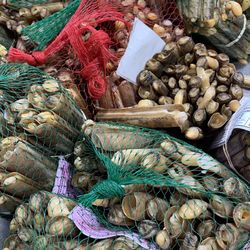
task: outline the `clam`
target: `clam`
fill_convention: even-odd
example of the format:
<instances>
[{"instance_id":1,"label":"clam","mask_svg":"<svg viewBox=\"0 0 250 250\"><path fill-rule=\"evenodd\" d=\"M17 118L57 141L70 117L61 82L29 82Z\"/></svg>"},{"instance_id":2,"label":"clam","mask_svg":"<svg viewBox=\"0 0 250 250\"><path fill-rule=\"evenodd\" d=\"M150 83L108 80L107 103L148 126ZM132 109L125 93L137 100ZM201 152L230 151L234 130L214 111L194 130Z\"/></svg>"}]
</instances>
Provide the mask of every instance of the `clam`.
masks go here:
<instances>
[{"instance_id":1,"label":"clam","mask_svg":"<svg viewBox=\"0 0 250 250\"><path fill-rule=\"evenodd\" d=\"M177 191L174 191L173 195L172 193L170 199L170 204L173 206L180 206L184 204L187 199L188 198L181 193Z\"/></svg>"},{"instance_id":2,"label":"clam","mask_svg":"<svg viewBox=\"0 0 250 250\"><path fill-rule=\"evenodd\" d=\"M142 192L135 192L132 194L128 195L123 198L122 203L122 209L124 213L127 217L128 218L132 220L139 221L145 218L146 214L146 205L149 200L150 200L154 198L150 195Z\"/></svg>"},{"instance_id":3,"label":"clam","mask_svg":"<svg viewBox=\"0 0 250 250\"><path fill-rule=\"evenodd\" d=\"M181 250L195 250L197 249L198 241L198 237L195 235L189 232L187 233L186 234L181 246Z\"/></svg>"},{"instance_id":4,"label":"clam","mask_svg":"<svg viewBox=\"0 0 250 250\"><path fill-rule=\"evenodd\" d=\"M207 210L198 217L196 218L199 219L201 221L203 221L207 219L209 219L213 217L213 214L208 210Z\"/></svg>"},{"instance_id":5,"label":"clam","mask_svg":"<svg viewBox=\"0 0 250 250\"><path fill-rule=\"evenodd\" d=\"M164 215L167 210L169 207L169 203L166 201L157 197L155 197L155 198L149 201L148 200L147 207L147 213L150 219L156 220L159 221L163 221L164 219Z\"/></svg>"},{"instance_id":6,"label":"clam","mask_svg":"<svg viewBox=\"0 0 250 250\"><path fill-rule=\"evenodd\" d=\"M204 221L203 221L198 225L196 230L199 235L202 239L204 239L208 237L212 236L212 235L216 228L216 223L212 220L206 220Z\"/></svg>"},{"instance_id":7,"label":"clam","mask_svg":"<svg viewBox=\"0 0 250 250\"><path fill-rule=\"evenodd\" d=\"M159 230L158 228L158 224L156 222L149 220L142 220L137 227L140 234L143 238L148 239L149 239L155 236Z\"/></svg>"},{"instance_id":8,"label":"clam","mask_svg":"<svg viewBox=\"0 0 250 250\"><path fill-rule=\"evenodd\" d=\"M164 218L164 228L170 235L173 238L183 237L183 235L187 229L188 227L188 223L187 221L182 219L179 214L178 212L178 208L175 206L171 207L166 211Z\"/></svg>"},{"instance_id":9,"label":"clam","mask_svg":"<svg viewBox=\"0 0 250 250\"><path fill-rule=\"evenodd\" d=\"M212 209L215 214L223 218L225 218L232 217L233 211L233 204L231 201L224 197L216 195L213 195L210 199L209 201L211 209Z\"/></svg>"},{"instance_id":10,"label":"clam","mask_svg":"<svg viewBox=\"0 0 250 250\"><path fill-rule=\"evenodd\" d=\"M168 168L167 172L170 177L174 179L178 179L182 177L189 176L193 175L191 174L193 173L189 170L183 165L179 163L174 163Z\"/></svg>"},{"instance_id":11,"label":"clam","mask_svg":"<svg viewBox=\"0 0 250 250\"><path fill-rule=\"evenodd\" d=\"M144 157L150 153L152 153L156 151L152 149L128 149L126 150L122 150L115 153L112 158L112 162L116 164L121 166L132 165L138 165L143 158Z\"/></svg>"},{"instance_id":12,"label":"clam","mask_svg":"<svg viewBox=\"0 0 250 250\"><path fill-rule=\"evenodd\" d=\"M238 247L237 242L239 243L238 241L240 236L239 231L234 224L230 223L225 223L227 224L222 224L217 230L215 234L216 236L216 240L219 246L223 249L228 249L232 250L237 248L235 247Z\"/></svg>"},{"instance_id":13,"label":"clam","mask_svg":"<svg viewBox=\"0 0 250 250\"><path fill-rule=\"evenodd\" d=\"M234 209L233 214L233 218L235 223L238 228L242 228L248 231L250 231L250 202L245 202L237 205Z\"/></svg>"},{"instance_id":14,"label":"clam","mask_svg":"<svg viewBox=\"0 0 250 250\"><path fill-rule=\"evenodd\" d=\"M205 239L201 242L200 243L198 246L197 250L221 250L221 249L218 245L216 239L213 237L209 237Z\"/></svg>"},{"instance_id":15,"label":"clam","mask_svg":"<svg viewBox=\"0 0 250 250\"><path fill-rule=\"evenodd\" d=\"M130 250L134 250L138 248L138 244L137 244L133 241L126 237L122 237L124 236L120 237L119 237L113 241L112 245L108 248L106 249L115 249Z\"/></svg>"},{"instance_id":16,"label":"clam","mask_svg":"<svg viewBox=\"0 0 250 250\"><path fill-rule=\"evenodd\" d=\"M142 167L153 170L160 173L164 173L166 171L167 167L167 166L171 165L172 161L168 158L164 156L158 152L154 151L155 152L148 153L143 159L140 164Z\"/></svg>"},{"instance_id":17,"label":"clam","mask_svg":"<svg viewBox=\"0 0 250 250\"><path fill-rule=\"evenodd\" d=\"M184 204L182 205L178 212L181 218L187 220L198 218L201 214L205 213L208 207L208 203L202 200L196 199L191 199L193 200L189 200Z\"/></svg>"},{"instance_id":18,"label":"clam","mask_svg":"<svg viewBox=\"0 0 250 250\"><path fill-rule=\"evenodd\" d=\"M113 239L106 239L104 240L99 241L101 242L96 243L89 248L92 250L105 250L110 249L111 245L112 245Z\"/></svg>"},{"instance_id":19,"label":"clam","mask_svg":"<svg viewBox=\"0 0 250 250\"><path fill-rule=\"evenodd\" d=\"M127 218L122 209L122 206L120 204L116 204L109 210L108 217L108 221L112 224L120 226L132 226L134 223L134 221L128 218Z\"/></svg>"},{"instance_id":20,"label":"clam","mask_svg":"<svg viewBox=\"0 0 250 250\"><path fill-rule=\"evenodd\" d=\"M223 189L226 194L231 197L240 197L244 198L244 196L249 195L249 193L245 184L244 184L238 179L234 177L231 177L224 182Z\"/></svg>"},{"instance_id":21,"label":"clam","mask_svg":"<svg viewBox=\"0 0 250 250\"><path fill-rule=\"evenodd\" d=\"M207 176L209 177L205 177L204 176L203 181L202 183L207 190L215 192L219 191L219 182L218 178L211 176Z\"/></svg>"},{"instance_id":22,"label":"clam","mask_svg":"<svg viewBox=\"0 0 250 250\"><path fill-rule=\"evenodd\" d=\"M124 190L127 195L135 192L147 192L148 190L148 186L147 186L144 184L131 184L124 186Z\"/></svg>"},{"instance_id":23,"label":"clam","mask_svg":"<svg viewBox=\"0 0 250 250\"><path fill-rule=\"evenodd\" d=\"M162 230L158 232L155 238L155 240L157 244L157 245L161 248L159 249L166 250L170 249L171 243L172 241L167 231L166 230Z\"/></svg>"},{"instance_id":24,"label":"clam","mask_svg":"<svg viewBox=\"0 0 250 250\"><path fill-rule=\"evenodd\" d=\"M176 181L182 185L186 185L188 187L179 187L176 189L180 192L192 197L199 198L203 196L203 192L205 192L205 190L203 186L199 181L195 179L191 176L185 176L177 180Z\"/></svg>"}]
</instances>

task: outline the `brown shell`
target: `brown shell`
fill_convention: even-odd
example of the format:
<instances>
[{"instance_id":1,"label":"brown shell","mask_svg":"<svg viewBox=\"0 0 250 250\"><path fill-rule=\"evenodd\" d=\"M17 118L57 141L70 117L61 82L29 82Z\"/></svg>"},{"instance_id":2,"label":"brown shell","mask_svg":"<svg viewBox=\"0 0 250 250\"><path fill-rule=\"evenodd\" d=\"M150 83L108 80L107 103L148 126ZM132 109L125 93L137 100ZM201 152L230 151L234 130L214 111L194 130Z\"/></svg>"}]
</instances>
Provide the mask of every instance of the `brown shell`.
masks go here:
<instances>
[{"instance_id":1,"label":"brown shell","mask_svg":"<svg viewBox=\"0 0 250 250\"><path fill-rule=\"evenodd\" d=\"M209 201L211 209L212 209L215 214L223 218L225 218L232 217L233 211L233 206L232 202L224 197L216 195L213 195L210 199Z\"/></svg>"},{"instance_id":2,"label":"brown shell","mask_svg":"<svg viewBox=\"0 0 250 250\"><path fill-rule=\"evenodd\" d=\"M146 216L146 206L147 202L153 198L151 195L141 192L135 192L132 194L128 195L123 198L122 203L122 209L124 213L128 218L132 220L139 221L145 218Z\"/></svg>"},{"instance_id":3,"label":"brown shell","mask_svg":"<svg viewBox=\"0 0 250 250\"><path fill-rule=\"evenodd\" d=\"M250 202L245 202L237 205L234 209L233 214L233 218L235 223L238 228L242 228L248 231L250 231Z\"/></svg>"}]
</instances>

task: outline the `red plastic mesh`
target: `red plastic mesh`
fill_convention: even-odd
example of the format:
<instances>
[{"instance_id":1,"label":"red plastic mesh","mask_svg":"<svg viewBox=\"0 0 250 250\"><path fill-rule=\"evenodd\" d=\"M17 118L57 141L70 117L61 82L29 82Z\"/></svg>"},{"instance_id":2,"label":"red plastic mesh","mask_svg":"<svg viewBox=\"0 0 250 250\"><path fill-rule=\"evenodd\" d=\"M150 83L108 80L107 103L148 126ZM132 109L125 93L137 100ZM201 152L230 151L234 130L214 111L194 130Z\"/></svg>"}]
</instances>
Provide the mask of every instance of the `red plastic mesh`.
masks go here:
<instances>
[{"instance_id":1,"label":"red plastic mesh","mask_svg":"<svg viewBox=\"0 0 250 250\"><path fill-rule=\"evenodd\" d=\"M82 0L81 4L69 22L62 31L48 47L43 51L38 51L31 54L12 48L9 53L9 61L27 62L32 65L54 65L58 70L65 69L69 70L74 76L74 80L78 85L85 98L89 95L92 100L96 100L102 97L106 89L106 75L114 71L118 64L119 60L123 53L123 50L117 51L118 48L125 50L128 40L130 28L134 18L139 13L131 15L135 12L135 8L148 14L149 8L138 7L138 2L131 0ZM151 27L155 24L167 19L171 20L175 26L183 27L183 24L174 0L155 0L153 1L147 1L150 11L156 13L159 18L155 21L143 20ZM125 29L116 31L115 26L115 21L121 21L125 23ZM124 7L124 1L131 1L131 5ZM111 65L110 69L107 65Z\"/></svg>"}]
</instances>

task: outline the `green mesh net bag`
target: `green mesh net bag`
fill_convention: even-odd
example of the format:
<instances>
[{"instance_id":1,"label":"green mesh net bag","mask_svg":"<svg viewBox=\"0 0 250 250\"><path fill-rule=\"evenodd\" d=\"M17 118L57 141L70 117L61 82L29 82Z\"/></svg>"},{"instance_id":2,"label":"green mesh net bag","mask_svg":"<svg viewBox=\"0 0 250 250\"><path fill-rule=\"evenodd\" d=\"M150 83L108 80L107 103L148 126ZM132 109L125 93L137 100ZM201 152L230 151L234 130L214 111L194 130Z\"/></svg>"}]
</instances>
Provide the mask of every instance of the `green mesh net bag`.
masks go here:
<instances>
[{"instance_id":1,"label":"green mesh net bag","mask_svg":"<svg viewBox=\"0 0 250 250\"><path fill-rule=\"evenodd\" d=\"M198 180L198 168L194 176L194 170L189 171L189 177L193 174L193 180L184 183L180 168L178 173L174 171L164 179L161 174L155 175L158 179L153 181L154 172L151 170L134 172L135 166L128 171L121 169L124 167L116 165L120 170L114 171L108 180L98 182L96 186L81 199L83 205L77 203L76 194L69 185L63 192L54 188L52 193L41 191L33 194L27 202L22 204L16 209L14 217L10 224L10 235L5 241L4 247L11 249L65 249L69 250L92 249L151 249L240 249L247 241L249 237L249 191L246 185L229 172L230 178L219 178L212 174L208 175L206 181ZM155 131L143 131L139 128L109 125L109 132L122 131L123 133L133 132L137 142L134 146L143 148L147 145L153 146L149 141L159 145L154 139L172 140L178 145L179 141ZM92 137L93 141L85 137L81 146L79 141L75 148L75 154L80 155L84 163L98 137ZM63 174L57 173L57 177L70 180L70 174L65 174L69 169L69 164L62 158L59 164ZM113 143L112 150L124 147L124 142L131 150L132 144L119 137L120 145ZM107 124L95 124L95 135L97 135L97 126L101 126L107 138ZM144 182L140 181L139 176L144 175ZM106 166L107 172L111 173L106 165L108 161L104 161ZM112 145L111 141L104 145ZM172 167L164 165L169 170ZM141 139L138 135L144 135Z\"/></svg>"},{"instance_id":2,"label":"green mesh net bag","mask_svg":"<svg viewBox=\"0 0 250 250\"><path fill-rule=\"evenodd\" d=\"M37 68L23 64L5 64L0 66L0 91L1 95L0 104L1 105L0 116L1 121L0 126L0 189L0 213L12 213L17 205L24 199L28 198L31 194L40 190L46 190L51 191L54 184L54 180L56 176L57 164L58 160L57 156L69 154L73 151L75 142L79 134L79 129L85 118L84 114L78 107L67 91L60 83Z\"/></svg>"},{"instance_id":3,"label":"green mesh net bag","mask_svg":"<svg viewBox=\"0 0 250 250\"><path fill-rule=\"evenodd\" d=\"M80 0L72 0L66 7L60 11L46 18L36 22L26 27L22 30L22 35L24 36L30 41L35 44L34 50L43 50L48 44L50 42L58 35L65 26L76 11L80 3Z\"/></svg>"},{"instance_id":4,"label":"green mesh net bag","mask_svg":"<svg viewBox=\"0 0 250 250\"><path fill-rule=\"evenodd\" d=\"M129 126L105 123L95 123L88 120L83 126L84 138L82 142L82 149L81 164L77 163L77 167L81 166L84 170L85 158L91 150L106 168L108 179L99 182L87 193L79 197L80 205L71 212L71 216L78 228L85 230L83 224L76 218L80 213L83 218L86 213L86 208L90 208L97 217L97 221L113 232L128 237L129 234L137 243L145 239L149 245L140 244L147 249L240 249L249 238L249 217L250 201L249 186L224 166L200 150L183 142L158 131ZM78 158L80 154L78 141L76 151Z\"/></svg>"},{"instance_id":5,"label":"green mesh net bag","mask_svg":"<svg viewBox=\"0 0 250 250\"><path fill-rule=\"evenodd\" d=\"M17 9L31 7L35 5L47 3L49 1L47 0L2 0L0 3L0 5L7 6L9 8L13 9Z\"/></svg>"}]
</instances>

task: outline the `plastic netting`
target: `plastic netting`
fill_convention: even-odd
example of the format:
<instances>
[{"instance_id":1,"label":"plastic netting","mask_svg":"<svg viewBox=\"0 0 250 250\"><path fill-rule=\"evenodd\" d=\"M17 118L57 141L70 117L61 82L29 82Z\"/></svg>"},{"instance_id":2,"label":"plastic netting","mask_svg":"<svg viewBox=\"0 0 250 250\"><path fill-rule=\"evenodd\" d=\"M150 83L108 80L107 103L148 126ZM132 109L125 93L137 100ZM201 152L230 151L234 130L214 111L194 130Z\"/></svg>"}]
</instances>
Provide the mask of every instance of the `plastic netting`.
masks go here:
<instances>
[{"instance_id":1,"label":"plastic netting","mask_svg":"<svg viewBox=\"0 0 250 250\"><path fill-rule=\"evenodd\" d=\"M82 143L86 152L92 152L101 160L107 171L108 179L97 183L90 192L78 198L81 204L92 209L101 223L111 230L124 230L130 233L137 233L151 244L147 249L191 249L201 249L205 246L214 249L220 247L226 249L239 249L249 238L249 216L241 217L243 212L249 211L250 200L249 187L233 173L224 166L202 151L179 140L157 131L122 125L103 123L94 123L88 120L83 127L85 137ZM99 201L104 199L109 200L103 208ZM80 166L84 167L84 155Z\"/></svg>"},{"instance_id":2,"label":"plastic netting","mask_svg":"<svg viewBox=\"0 0 250 250\"><path fill-rule=\"evenodd\" d=\"M7 6L9 8L18 9L22 8L31 7L34 5L36 5L46 3L49 1L47 0L2 0L0 3L0 5Z\"/></svg>"},{"instance_id":3,"label":"plastic netting","mask_svg":"<svg viewBox=\"0 0 250 250\"><path fill-rule=\"evenodd\" d=\"M85 0L80 2L79 9L75 10L80 1L75 1L70 4L63 10L47 18L24 29L23 34L39 45L34 49L42 49L49 41L56 37L46 48L42 51L36 51L31 54L25 53L19 50L12 48L9 54L9 61L27 62L32 65L38 65L47 64L54 65L58 68L67 67L73 72L83 77L87 82L87 88L89 96L95 100L103 96L105 92L107 83L104 76L110 71L107 65L111 64L112 72L118 64L117 61L120 57L117 49L120 48L124 51L127 46L130 26L135 16L144 10L151 11L148 7L140 7L141 1L131 3L131 9L137 7L139 11L137 14L133 9L133 14L129 12L127 8L123 6L125 1L114 1L99 0L93 1ZM172 7L173 3L171 1L166 5L162 2L151 2L152 9L156 8L156 14L154 11L144 14L149 16L149 19L144 20L147 24L152 19L151 24L161 23L167 17L171 18L169 13L173 14ZM63 25L71 16L74 11L75 13L65 27L56 38ZM126 14L131 14L133 19L127 19ZM144 5L147 4L142 1Z\"/></svg>"},{"instance_id":4,"label":"plastic netting","mask_svg":"<svg viewBox=\"0 0 250 250\"><path fill-rule=\"evenodd\" d=\"M77 9L80 3L80 0L74 0L69 3L65 8L58 12L46 18L39 21L35 22L29 26L28 26L22 30L22 35L29 39L31 41L37 45L34 48L34 50L43 50L48 44L50 42L58 35L65 26Z\"/></svg>"},{"instance_id":5,"label":"plastic netting","mask_svg":"<svg viewBox=\"0 0 250 250\"><path fill-rule=\"evenodd\" d=\"M14 211L17 204L19 204L23 198L27 198L33 193L42 189L51 191L53 186L57 168L58 155L64 155L72 153L74 148L74 144L79 134L79 130L85 118L84 115L71 96L61 83L49 76L39 69L25 64L5 64L0 66L0 118L1 122L0 131L0 194L0 213L10 213Z\"/></svg>"},{"instance_id":6,"label":"plastic netting","mask_svg":"<svg viewBox=\"0 0 250 250\"><path fill-rule=\"evenodd\" d=\"M183 27L183 21L179 14L178 9L174 0L164 0L156 1L152 0L146 1L138 1L138 5L135 0L134 2L114 0L106 0L114 6L116 6L121 12L125 13L127 18L131 20L131 16L136 16L150 25L154 24L156 22L163 21L165 18L173 22L175 26ZM38 45L33 49L37 50L41 50L45 48L51 40L52 40L56 37L75 12L79 5L81 1L79 0L74 0L67 6L62 10L51 16L35 23L23 29L22 34L27 37L33 42ZM158 17L150 18L151 22L147 17L148 13L146 12L156 13ZM145 8L147 5L151 7L151 11L147 6L146 10ZM128 4L125 3L128 2Z\"/></svg>"},{"instance_id":7,"label":"plastic netting","mask_svg":"<svg viewBox=\"0 0 250 250\"><path fill-rule=\"evenodd\" d=\"M93 179L99 173L106 169L108 176L107 180L99 181L79 199L82 204L78 204L74 191L67 193L58 190L54 194L42 191L32 195L28 201L17 208L10 226L11 235L6 239L4 247L11 249L101 249L207 249L241 249L249 239L249 210L250 202L249 187L228 169L200 150L158 131L128 126L87 121L83 126L84 138L77 142L74 151L75 155L81 159L81 164L75 162L76 170L88 179L88 172ZM60 165L63 179L67 181L71 178L69 172L71 167L62 159ZM77 172L73 174L72 183L75 176Z\"/></svg>"}]
</instances>

